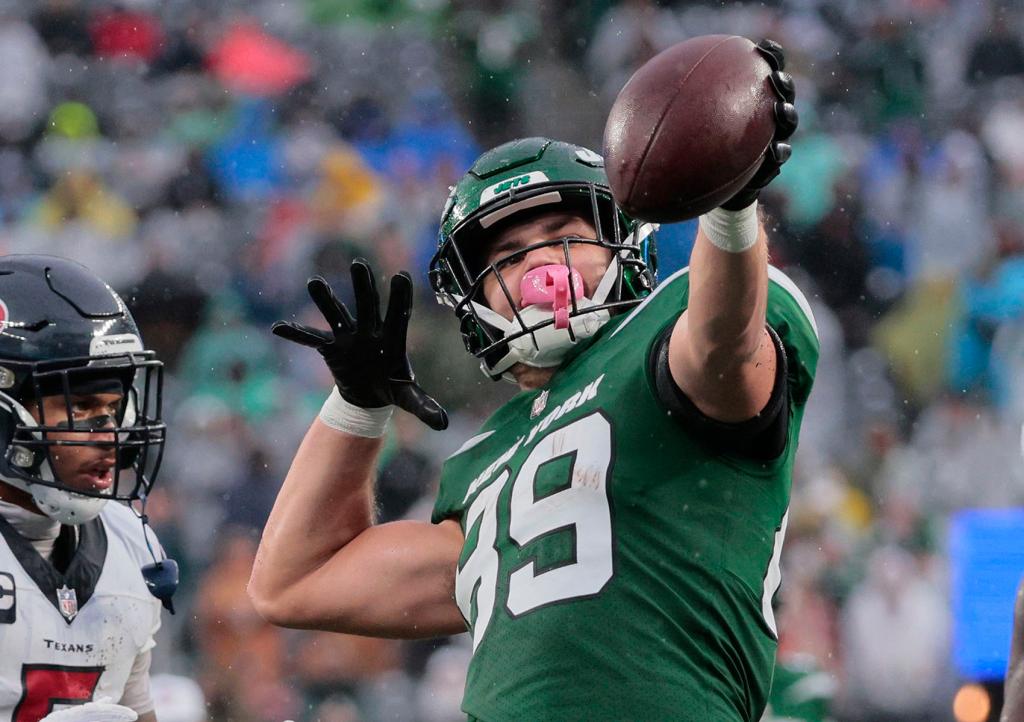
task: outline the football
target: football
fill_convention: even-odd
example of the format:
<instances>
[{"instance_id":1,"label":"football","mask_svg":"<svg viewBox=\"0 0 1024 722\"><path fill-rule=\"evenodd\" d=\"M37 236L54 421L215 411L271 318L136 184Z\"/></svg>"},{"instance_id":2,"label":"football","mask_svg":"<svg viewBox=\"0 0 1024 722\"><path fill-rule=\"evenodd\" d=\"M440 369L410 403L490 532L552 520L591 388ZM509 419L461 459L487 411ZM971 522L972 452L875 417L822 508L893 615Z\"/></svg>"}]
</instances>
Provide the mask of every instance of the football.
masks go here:
<instances>
[{"instance_id":1,"label":"football","mask_svg":"<svg viewBox=\"0 0 1024 722\"><path fill-rule=\"evenodd\" d=\"M709 35L689 39L664 50L638 69L621 90L611 109L605 128L604 145L606 169L613 194L620 207L634 218L654 222L676 222L693 218L727 201L750 180L758 168L775 130L773 108L776 98L768 78L772 69L750 40L739 36Z\"/></svg>"}]
</instances>

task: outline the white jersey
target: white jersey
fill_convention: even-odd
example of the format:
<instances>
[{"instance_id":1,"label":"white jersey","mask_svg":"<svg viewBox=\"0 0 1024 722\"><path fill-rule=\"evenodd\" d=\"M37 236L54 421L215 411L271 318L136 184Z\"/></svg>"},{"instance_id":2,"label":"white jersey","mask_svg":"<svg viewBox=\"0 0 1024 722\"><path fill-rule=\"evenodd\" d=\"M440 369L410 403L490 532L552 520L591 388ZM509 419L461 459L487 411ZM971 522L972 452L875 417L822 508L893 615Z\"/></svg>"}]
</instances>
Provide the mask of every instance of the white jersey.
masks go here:
<instances>
[{"instance_id":1,"label":"white jersey","mask_svg":"<svg viewBox=\"0 0 1024 722\"><path fill-rule=\"evenodd\" d=\"M111 501L96 519L79 527L78 547L63 576L0 517L0 722L36 722L54 709L104 697L120 701L136 657L154 646L153 636L160 623L160 602L150 594L139 570L152 560L144 542L142 524L129 508ZM156 551L157 543L151 533L150 540Z\"/></svg>"}]
</instances>

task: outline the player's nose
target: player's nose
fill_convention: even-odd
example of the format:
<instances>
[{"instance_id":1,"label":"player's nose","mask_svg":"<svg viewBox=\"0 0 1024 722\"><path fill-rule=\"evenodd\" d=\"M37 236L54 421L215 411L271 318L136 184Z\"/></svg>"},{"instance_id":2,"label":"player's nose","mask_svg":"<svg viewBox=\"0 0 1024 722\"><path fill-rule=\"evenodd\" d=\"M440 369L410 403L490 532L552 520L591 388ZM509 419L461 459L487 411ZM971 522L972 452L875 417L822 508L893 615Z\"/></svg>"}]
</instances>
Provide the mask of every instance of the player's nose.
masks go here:
<instances>
[{"instance_id":1,"label":"player's nose","mask_svg":"<svg viewBox=\"0 0 1024 722\"><path fill-rule=\"evenodd\" d=\"M106 444L114 445L115 439L115 429L117 425L115 417L111 415L95 416L89 420L89 424L90 434L94 440Z\"/></svg>"},{"instance_id":2,"label":"player's nose","mask_svg":"<svg viewBox=\"0 0 1024 722\"><path fill-rule=\"evenodd\" d=\"M564 246L560 244L553 244L535 248L527 254L526 259L528 268L534 268L545 265L570 265L570 259L567 259Z\"/></svg>"}]
</instances>

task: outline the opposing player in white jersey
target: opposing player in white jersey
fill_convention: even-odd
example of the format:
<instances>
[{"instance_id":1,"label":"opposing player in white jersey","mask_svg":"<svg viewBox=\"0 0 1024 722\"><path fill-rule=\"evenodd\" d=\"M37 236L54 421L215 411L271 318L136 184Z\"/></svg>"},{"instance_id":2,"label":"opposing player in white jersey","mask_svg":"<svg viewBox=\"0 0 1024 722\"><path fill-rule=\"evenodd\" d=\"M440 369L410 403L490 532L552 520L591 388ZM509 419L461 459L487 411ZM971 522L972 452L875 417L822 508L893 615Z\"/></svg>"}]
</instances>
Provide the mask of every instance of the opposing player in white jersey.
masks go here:
<instances>
[{"instance_id":1,"label":"opposing player in white jersey","mask_svg":"<svg viewBox=\"0 0 1024 722\"><path fill-rule=\"evenodd\" d=\"M160 418L162 364L144 349L134 320L119 295L87 269L63 258L29 255L0 257L0 676L0 722L156 720L149 685L150 652L160 620L161 600L169 609L178 567L163 556L144 519L125 503L146 498L158 469L166 429Z\"/></svg>"}]
</instances>

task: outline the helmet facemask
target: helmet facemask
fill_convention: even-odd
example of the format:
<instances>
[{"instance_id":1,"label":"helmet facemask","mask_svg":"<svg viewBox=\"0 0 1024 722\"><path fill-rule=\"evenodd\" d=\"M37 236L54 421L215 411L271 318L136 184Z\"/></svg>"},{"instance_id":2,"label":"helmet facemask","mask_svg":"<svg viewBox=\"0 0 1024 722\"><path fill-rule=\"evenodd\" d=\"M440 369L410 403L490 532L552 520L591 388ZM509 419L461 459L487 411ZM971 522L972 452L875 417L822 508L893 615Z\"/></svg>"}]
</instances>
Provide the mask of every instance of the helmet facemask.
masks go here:
<instances>
[{"instance_id":1,"label":"helmet facemask","mask_svg":"<svg viewBox=\"0 0 1024 722\"><path fill-rule=\"evenodd\" d=\"M105 356L67 358L54 361L20 362L0 360L3 371L17 380L0 392L0 430L6 442L6 452L0 460L0 479L31 494L37 507L50 517L66 524L81 524L95 517L109 499L128 502L147 497L160 466L166 429L161 419L163 366L149 350ZM89 489L61 478L58 459L61 448L86 447L108 449L113 460L109 487ZM113 413L76 418L75 398L103 393L120 394ZM48 398L62 399L64 407L57 420L51 405L49 418L44 401Z\"/></svg>"},{"instance_id":2,"label":"helmet facemask","mask_svg":"<svg viewBox=\"0 0 1024 722\"><path fill-rule=\"evenodd\" d=\"M558 366L571 346L594 335L613 315L638 303L654 287L653 246L654 225L632 222L617 209L608 190L590 182L563 182L537 184L509 190L506 197L487 203L441 240L440 248L431 265L431 280L440 302L455 309L467 349L481 360L481 368L492 378L499 378L518 362L540 367ZM540 247L559 246L566 267L571 268L571 247L578 244L602 246L612 252L609 264L591 298L581 297L573 283L569 283L569 323L564 329L557 329L553 312L532 307L517 308L500 270ZM522 220L524 212L533 213L566 209L589 221L596 230L596 239L571 236L551 239L517 250L490 263L486 262L488 241L493 238L499 223ZM483 296L484 283L492 273L514 314L510 320L491 309Z\"/></svg>"}]
</instances>

